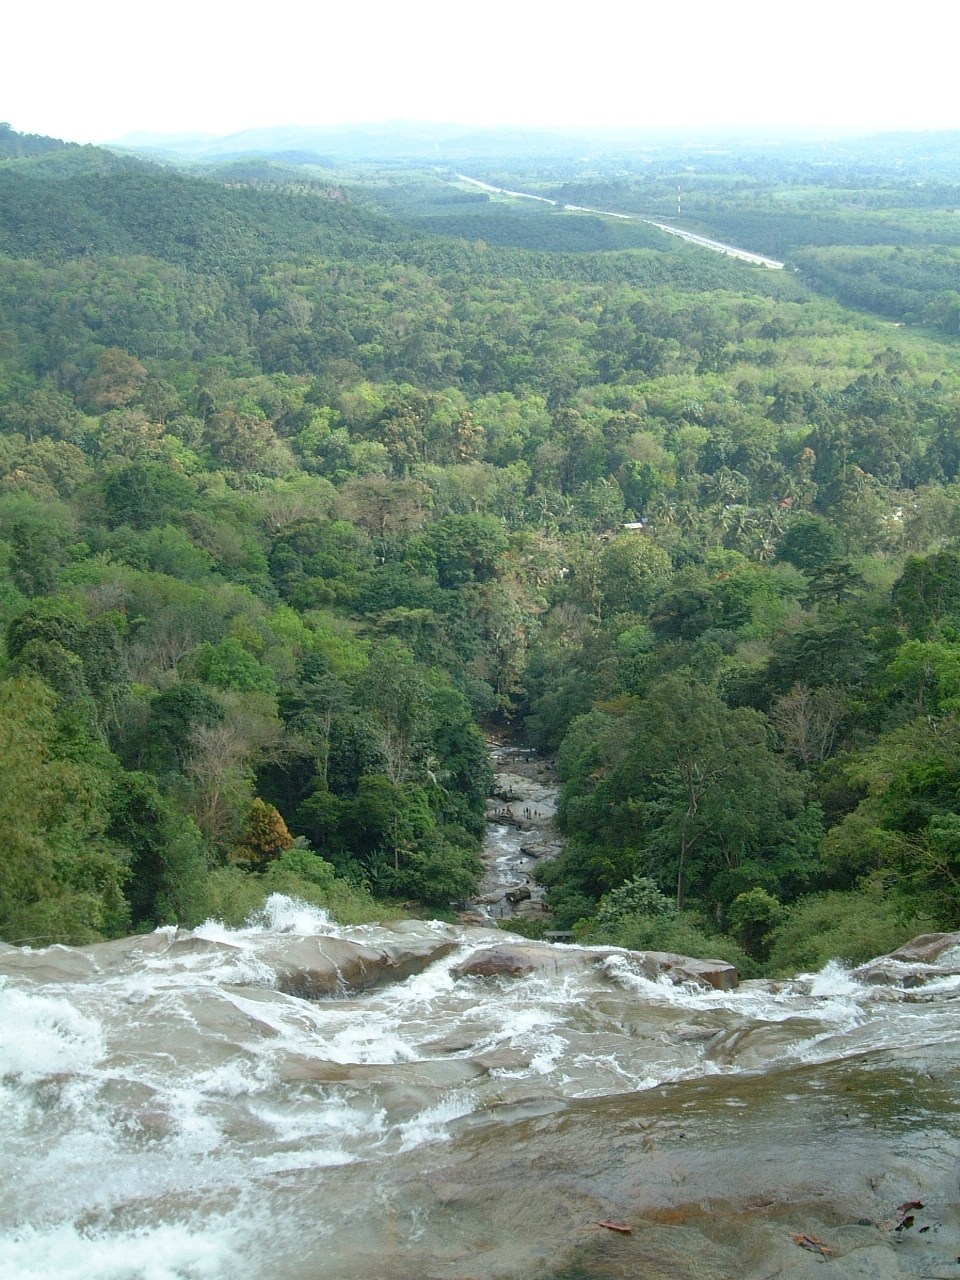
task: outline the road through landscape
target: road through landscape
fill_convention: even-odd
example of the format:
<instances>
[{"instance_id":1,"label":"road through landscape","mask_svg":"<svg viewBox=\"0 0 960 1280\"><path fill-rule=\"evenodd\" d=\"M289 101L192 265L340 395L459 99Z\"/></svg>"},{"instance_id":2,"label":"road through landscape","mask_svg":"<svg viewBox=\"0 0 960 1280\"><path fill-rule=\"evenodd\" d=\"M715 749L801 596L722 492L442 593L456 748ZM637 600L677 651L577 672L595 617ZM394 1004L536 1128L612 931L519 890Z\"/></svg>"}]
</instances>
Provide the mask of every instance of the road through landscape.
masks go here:
<instances>
[{"instance_id":1,"label":"road through landscape","mask_svg":"<svg viewBox=\"0 0 960 1280\"><path fill-rule=\"evenodd\" d=\"M487 192L514 198L533 200L551 205L564 211L588 213L622 220L649 224L667 233L694 244L757 265L761 265L774 270L782 270L785 264L780 261L706 237L655 219L595 208L566 204L541 196L497 187L458 173L457 179Z\"/></svg>"}]
</instances>

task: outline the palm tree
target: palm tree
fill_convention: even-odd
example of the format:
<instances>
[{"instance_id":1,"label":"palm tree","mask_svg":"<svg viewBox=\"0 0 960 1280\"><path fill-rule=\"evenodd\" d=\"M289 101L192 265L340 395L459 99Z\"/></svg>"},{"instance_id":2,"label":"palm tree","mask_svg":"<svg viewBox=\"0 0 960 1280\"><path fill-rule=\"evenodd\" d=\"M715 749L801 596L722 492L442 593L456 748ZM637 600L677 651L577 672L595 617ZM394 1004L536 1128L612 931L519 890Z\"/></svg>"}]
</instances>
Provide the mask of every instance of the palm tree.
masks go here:
<instances>
[{"instance_id":1,"label":"palm tree","mask_svg":"<svg viewBox=\"0 0 960 1280\"><path fill-rule=\"evenodd\" d=\"M698 529L700 522L700 513L695 504L688 502L681 505L677 513L677 522L682 530L687 533L692 533Z\"/></svg>"},{"instance_id":2,"label":"palm tree","mask_svg":"<svg viewBox=\"0 0 960 1280\"><path fill-rule=\"evenodd\" d=\"M706 488L709 494L719 503L725 505L747 500L749 493L749 480L739 472L723 466L709 478Z\"/></svg>"},{"instance_id":3,"label":"palm tree","mask_svg":"<svg viewBox=\"0 0 960 1280\"><path fill-rule=\"evenodd\" d=\"M755 510L745 505L740 505L730 508L731 518L731 527L735 542L739 544L749 541L757 527L757 520Z\"/></svg>"},{"instance_id":4,"label":"palm tree","mask_svg":"<svg viewBox=\"0 0 960 1280\"><path fill-rule=\"evenodd\" d=\"M716 540L715 544L718 548L722 543L724 536L732 526L734 517L732 513L736 509L728 505L714 504L703 513L706 521L712 530Z\"/></svg>"},{"instance_id":5,"label":"palm tree","mask_svg":"<svg viewBox=\"0 0 960 1280\"><path fill-rule=\"evenodd\" d=\"M663 493L657 493L651 501L648 509L651 519L658 525L662 527L668 527L677 523L677 505Z\"/></svg>"},{"instance_id":6,"label":"palm tree","mask_svg":"<svg viewBox=\"0 0 960 1280\"><path fill-rule=\"evenodd\" d=\"M750 551L750 557L762 563L772 560L776 552L776 540L770 537L768 532L760 526L755 532L754 541Z\"/></svg>"}]
</instances>

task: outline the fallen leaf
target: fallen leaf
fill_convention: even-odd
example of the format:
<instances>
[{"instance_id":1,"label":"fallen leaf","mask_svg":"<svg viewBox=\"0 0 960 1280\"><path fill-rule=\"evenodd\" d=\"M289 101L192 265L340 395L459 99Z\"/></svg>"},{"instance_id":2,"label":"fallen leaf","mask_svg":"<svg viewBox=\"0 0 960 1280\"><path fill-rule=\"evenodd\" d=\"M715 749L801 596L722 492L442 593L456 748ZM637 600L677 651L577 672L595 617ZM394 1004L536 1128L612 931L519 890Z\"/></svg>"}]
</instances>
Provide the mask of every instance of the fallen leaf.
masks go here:
<instances>
[{"instance_id":1,"label":"fallen leaf","mask_svg":"<svg viewBox=\"0 0 960 1280\"><path fill-rule=\"evenodd\" d=\"M923 1202L916 1200L908 1200L900 1204L895 1211L895 1217L897 1221L902 1221L911 1210L922 1209L924 1206Z\"/></svg>"},{"instance_id":2,"label":"fallen leaf","mask_svg":"<svg viewBox=\"0 0 960 1280\"><path fill-rule=\"evenodd\" d=\"M618 1232L624 1234L632 1234L632 1229L630 1225L626 1223L612 1221L612 1220L605 1219L598 1221L598 1225L612 1231Z\"/></svg>"},{"instance_id":3,"label":"fallen leaf","mask_svg":"<svg viewBox=\"0 0 960 1280\"><path fill-rule=\"evenodd\" d=\"M924 1208L923 1203L918 1200L908 1200L900 1204L895 1211L895 1230L898 1232L913 1226L915 1220L914 1213L911 1211Z\"/></svg>"},{"instance_id":4,"label":"fallen leaf","mask_svg":"<svg viewBox=\"0 0 960 1280\"><path fill-rule=\"evenodd\" d=\"M792 1237L797 1245L802 1248L825 1257L833 1251L816 1237L805 1233L793 1233Z\"/></svg>"}]
</instances>

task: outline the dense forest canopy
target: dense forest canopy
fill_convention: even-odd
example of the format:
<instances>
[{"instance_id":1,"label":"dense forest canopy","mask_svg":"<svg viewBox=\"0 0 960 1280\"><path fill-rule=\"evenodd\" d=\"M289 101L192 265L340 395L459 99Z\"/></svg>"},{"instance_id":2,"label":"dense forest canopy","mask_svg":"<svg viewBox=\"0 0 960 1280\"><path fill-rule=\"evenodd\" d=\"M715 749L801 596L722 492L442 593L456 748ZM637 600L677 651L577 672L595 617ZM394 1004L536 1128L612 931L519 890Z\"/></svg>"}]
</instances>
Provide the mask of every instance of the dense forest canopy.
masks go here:
<instances>
[{"instance_id":1,"label":"dense forest canopy","mask_svg":"<svg viewBox=\"0 0 960 1280\"><path fill-rule=\"evenodd\" d=\"M82 940L217 914L238 920L275 888L324 902L357 920L404 901L448 911L475 889L489 772L481 726L511 725L560 762L564 854L543 868L556 926L612 941L733 955L747 972L873 954L923 926L960 924L960 384L957 174L940 152L902 173L879 143L866 171L844 161L817 178L810 157L726 158L683 169L684 224L789 260L785 272L766 271L684 244L654 228L466 192L452 171L251 157L195 172L11 132L0 128L0 617L4 643L0 713L0 936L9 941ZM487 163L477 177L599 208L662 214L679 162L670 156L610 172Z\"/></svg>"}]
</instances>

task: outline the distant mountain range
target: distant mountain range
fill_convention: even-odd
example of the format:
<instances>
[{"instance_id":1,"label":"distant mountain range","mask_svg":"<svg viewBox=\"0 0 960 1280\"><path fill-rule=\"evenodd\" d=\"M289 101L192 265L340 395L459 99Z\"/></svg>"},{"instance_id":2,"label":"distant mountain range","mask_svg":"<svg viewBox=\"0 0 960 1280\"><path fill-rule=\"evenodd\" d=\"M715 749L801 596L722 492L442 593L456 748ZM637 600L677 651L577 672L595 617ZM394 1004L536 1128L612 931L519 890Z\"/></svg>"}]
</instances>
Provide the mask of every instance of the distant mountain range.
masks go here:
<instances>
[{"instance_id":1,"label":"distant mountain range","mask_svg":"<svg viewBox=\"0 0 960 1280\"><path fill-rule=\"evenodd\" d=\"M576 155L599 140L593 135L512 129L480 129L462 125L393 121L383 123L318 127L287 126L250 129L219 137L199 134L164 134L132 133L118 140L116 145L154 153L171 153L200 160L225 159L243 155L266 154L300 161L352 158L378 160L439 160L454 157L547 154Z\"/></svg>"},{"instance_id":2,"label":"distant mountain range","mask_svg":"<svg viewBox=\"0 0 960 1280\"><path fill-rule=\"evenodd\" d=\"M283 126L248 129L221 136L198 133L130 133L110 144L153 158L216 162L254 155L268 156L296 164L329 164L345 160L436 163L538 156L581 160L620 153L730 151L754 154L788 149L814 162L847 164L855 157L857 162L887 164L901 154L914 162L927 158L941 162L960 154L960 131L899 132L856 136L822 130L782 130L766 134L756 128L646 130L631 128L578 131L503 127L487 128L459 124L396 120L377 123L322 126Z\"/></svg>"}]
</instances>

